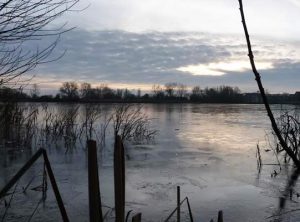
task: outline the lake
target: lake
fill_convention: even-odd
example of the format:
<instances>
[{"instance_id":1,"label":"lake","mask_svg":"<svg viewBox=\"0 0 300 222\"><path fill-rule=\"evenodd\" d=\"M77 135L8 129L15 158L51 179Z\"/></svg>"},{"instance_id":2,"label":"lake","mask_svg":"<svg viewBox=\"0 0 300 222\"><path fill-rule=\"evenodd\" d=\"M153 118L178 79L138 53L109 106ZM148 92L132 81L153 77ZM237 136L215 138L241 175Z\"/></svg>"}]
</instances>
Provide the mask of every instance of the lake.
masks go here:
<instances>
[{"instance_id":1,"label":"lake","mask_svg":"<svg viewBox=\"0 0 300 222\"><path fill-rule=\"evenodd\" d=\"M279 199L286 184L289 172L283 169L277 177L270 177L274 170L278 171L278 165L265 165L259 174L257 168L256 149L258 142L262 150L263 163L276 163L276 159L272 152L264 152L263 149L269 148L265 135L270 132L270 123L263 105L219 104L145 104L142 109L151 119L151 127L158 130L155 140L144 144L126 142L126 211L142 212L143 221L163 221L176 206L176 187L181 185L181 196L189 198L195 221L208 221L212 218L216 219L218 211L223 209L224 221L271 221L275 218L266 219L278 210ZM88 212L87 154L83 146L79 145L67 152L63 144L47 146L47 151L61 194L71 221L89 221ZM6 221L27 221L39 202L41 196L40 192L29 190L25 194L21 193L23 187L34 177L33 185L39 185L41 180L43 161L39 161L27 172L19 183L10 207L7 212ZM106 139L106 145L98 155L99 165L100 187L104 213L114 206L113 181L113 128L109 124ZM0 188L4 185L22 165L33 155L35 151L42 143L38 140L34 149L15 152L4 152L2 147L0 162ZM31 221L58 221L62 220L49 182L49 188L46 201L39 205ZM277 117L282 109L294 109L298 107L290 105L271 105ZM299 221L300 213L296 211L283 217L282 221ZM183 221L188 221L188 208L183 204L182 211ZM54 109L63 109L70 105L49 104ZM289 209L297 208L297 198L288 204ZM0 219L4 213L5 209L3 200L0 204ZM113 104L102 104L109 114ZM43 113L40 111L38 120L41 121Z\"/></svg>"}]
</instances>

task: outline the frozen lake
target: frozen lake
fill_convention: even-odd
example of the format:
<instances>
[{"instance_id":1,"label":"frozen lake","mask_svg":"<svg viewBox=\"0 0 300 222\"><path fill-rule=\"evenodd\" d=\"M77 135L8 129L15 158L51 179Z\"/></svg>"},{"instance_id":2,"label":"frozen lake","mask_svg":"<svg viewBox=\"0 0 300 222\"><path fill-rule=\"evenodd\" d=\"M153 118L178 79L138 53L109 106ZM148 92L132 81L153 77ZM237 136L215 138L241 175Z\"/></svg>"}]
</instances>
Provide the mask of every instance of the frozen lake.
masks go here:
<instances>
[{"instance_id":1,"label":"frozen lake","mask_svg":"<svg viewBox=\"0 0 300 222\"><path fill-rule=\"evenodd\" d=\"M136 144L126 143L126 211L142 212L143 221L163 221L176 206L176 186L180 185L182 198L189 197L193 214L195 221L208 221L212 218L216 218L218 210L223 210L224 220L229 222L246 221L273 221L269 218L278 208L279 198L287 182L288 173L283 171L275 178L271 178L271 174L278 166L263 166L262 171L258 174L256 159L256 148L258 141L262 148L266 147L265 133L270 132L270 124L265 111L263 105L199 104L144 104L143 109L152 120L152 126L159 131L154 142L147 144ZM64 146L54 146L46 148L48 153L61 194L71 221L89 221L88 212L87 159L85 150L80 146L65 153ZM108 207L114 207L112 154L113 148L112 127L109 126L106 146L99 155L100 187L103 204ZM29 191L25 195L17 191L6 216L6 221L27 221L39 201L41 192ZM0 188L4 185L12 176L33 154L36 150L28 151L21 152L1 153L0 161ZM31 221L61 221L51 186L47 193L47 200L39 205L36 212ZM39 161L30 171L25 174L16 190L21 190L31 178L42 174L43 161ZM275 159L271 152L262 152L263 163L275 163ZM284 221L299 221L300 215L297 211L285 216ZM0 219L4 213L4 202L0 202ZM278 115L282 107L278 105L271 106ZM185 204L182 208L184 218L188 215L187 208ZM289 204L290 208L297 207L297 199ZM34 182L37 186L42 180L38 176ZM108 111L112 105L103 105ZM104 214L110 208L103 207ZM285 106L282 108L295 108L295 106ZM63 106L53 104L50 106Z\"/></svg>"}]
</instances>

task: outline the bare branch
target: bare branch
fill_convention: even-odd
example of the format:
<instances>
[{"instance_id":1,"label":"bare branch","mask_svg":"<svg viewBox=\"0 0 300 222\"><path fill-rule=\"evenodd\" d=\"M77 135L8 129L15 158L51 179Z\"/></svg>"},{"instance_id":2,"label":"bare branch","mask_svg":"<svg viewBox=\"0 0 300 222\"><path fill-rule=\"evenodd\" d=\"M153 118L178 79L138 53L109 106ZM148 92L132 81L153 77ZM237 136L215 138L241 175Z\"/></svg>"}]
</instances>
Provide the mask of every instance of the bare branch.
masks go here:
<instances>
[{"instance_id":1,"label":"bare branch","mask_svg":"<svg viewBox=\"0 0 300 222\"><path fill-rule=\"evenodd\" d=\"M6 0L0 4L0 86L11 82L23 74L33 69L40 64L55 61L64 55L64 52L56 58L48 59L57 45L61 34L72 29L73 28L66 29L66 24L61 25L58 27L49 26L53 21L71 9L79 0ZM36 46L36 50L26 49L26 43L36 43L46 37L51 37L55 39L48 45L40 49Z\"/></svg>"},{"instance_id":2,"label":"bare branch","mask_svg":"<svg viewBox=\"0 0 300 222\"><path fill-rule=\"evenodd\" d=\"M287 144L283 138L281 133L278 127L273 114L269 105L268 100L266 96L265 91L262 84L261 77L255 66L254 56L252 50L250 39L247 28L243 9L243 5L242 0L239 0L241 19L242 17L242 22L245 35L248 49L248 54L253 73L254 73L257 84L264 104L272 126L273 130L277 137L281 146L284 150L291 158L296 166L300 169L300 162L297 157L292 150Z\"/></svg>"}]
</instances>

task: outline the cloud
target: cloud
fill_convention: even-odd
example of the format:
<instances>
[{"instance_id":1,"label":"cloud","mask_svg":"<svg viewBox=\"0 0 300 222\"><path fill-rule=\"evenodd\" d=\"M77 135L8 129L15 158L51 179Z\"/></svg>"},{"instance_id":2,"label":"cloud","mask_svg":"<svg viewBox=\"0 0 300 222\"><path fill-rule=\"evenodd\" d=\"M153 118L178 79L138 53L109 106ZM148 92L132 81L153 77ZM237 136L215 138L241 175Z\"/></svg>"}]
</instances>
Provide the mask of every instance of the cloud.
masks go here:
<instances>
[{"instance_id":1,"label":"cloud","mask_svg":"<svg viewBox=\"0 0 300 222\"><path fill-rule=\"evenodd\" d=\"M205 0L163 0L165 1L157 0L146 1L134 0L115 0L111 1L103 0L86 0L81 2L77 8L83 8L90 4L86 10L75 13L68 13L67 16L62 17L63 22L68 21L71 26L75 26L89 31L114 30L122 30L134 32L154 31L167 32L174 31L187 32L194 31L226 34L233 33L243 33L240 16L238 1L228 0L217 1ZM296 28L300 19L299 8L294 6L299 6L299 0L263 0L253 0L249 1L244 1L245 14L249 29L251 35L269 36L279 38L292 38L296 40L300 34L300 30Z\"/></svg>"},{"instance_id":2,"label":"cloud","mask_svg":"<svg viewBox=\"0 0 300 222\"><path fill-rule=\"evenodd\" d=\"M289 0L289 2L290 2L294 5L300 8L300 1L298 0Z\"/></svg>"},{"instance_id":3,"label":"cloud","mask_svg":"<svg viewBox=\"0 0 300 222\"><path fill-rule=\"evenodd\" d=\"M169 82L180 82L187 85L214 86L224 84L238 86L244 90L256 91L256 86L250 70L245 68L248 58L243 36L213 34L190 32L157 32L135 33L123 31L94 31L76 30L65 34L55 52L59 56L66 48L67 52L63 58L55 62L41 65L34 73L40 82L56 82L69 81L88 82L96 84L104 83L145 87L145 85L162 84ZM284 91L294 92L300 84L300 78L296 78L300 70L300 54L294 49L298 47L298 43L281 42L277 43L264 39L253 41L253 49L260 69L263 73L263 78L270 92L273 87L275 92ZM200 66L208 66L214 63L213 70L222 72L223 76L214 76L210 75L200 76L186 70L180 70L180 67ZM50 40L46 39L41 44L47 45ZM236 66L240 61L241 67ZM261 68L262 64L268 64Z\"/></svg>"}]
</instances>

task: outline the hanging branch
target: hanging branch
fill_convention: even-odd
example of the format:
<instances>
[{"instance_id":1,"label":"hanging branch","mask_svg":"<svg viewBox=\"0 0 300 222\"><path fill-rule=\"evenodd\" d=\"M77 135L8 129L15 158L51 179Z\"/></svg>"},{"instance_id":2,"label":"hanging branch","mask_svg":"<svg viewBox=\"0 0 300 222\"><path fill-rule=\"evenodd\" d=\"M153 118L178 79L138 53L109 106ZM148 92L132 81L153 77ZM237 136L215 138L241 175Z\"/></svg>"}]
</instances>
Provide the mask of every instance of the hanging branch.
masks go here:
<instances>
[{"instance_id":1,"label":"hanging branch","mask_svg":"<svg viewBox=\"0 0 300 222\"><path fill-rule=\"evenodd\" d=\"M72 29L73 28L66 28L66 23L59 26L53 24L55 20L67 12L72 10L79 0L4 0L0 2L0 82L0 86L5 85L15 84L23 74L35 68L37 65L50 62L59 59L65 52L55 58L50 58L50 56L57 45L60 35ZM47 40L46 46L41 40ZM35 50L31 45L36 44Z\"/></svg>"},{"instance_id":2,"label":"hanging branch","mask_svg":"<svg viewBox=\"0 0 300 222\"><path fill-rule=\"evenodd\" d=\"M277 125L273 114L269 105L268 100L266 96L265 91L262 84L260 75L256 68L254 58L254 54L253 56L252 49L250 39L247 28L243 9L243 5L242 0L237 0L239 1L240 11L243 27L247 43L248 50L248 54L252 70L255 76L255 79L257 83L264 104L268 115L271 122L272 128L278 139L281 146L286 153L290 156L294 163L299 169L300 167L300 162L297 158L297 157L292 150L286 143L283 138Z\"/></svg>"}]
</instances>

